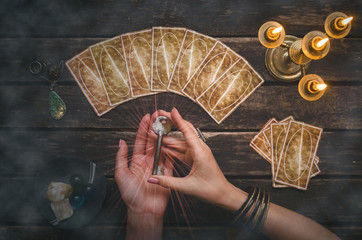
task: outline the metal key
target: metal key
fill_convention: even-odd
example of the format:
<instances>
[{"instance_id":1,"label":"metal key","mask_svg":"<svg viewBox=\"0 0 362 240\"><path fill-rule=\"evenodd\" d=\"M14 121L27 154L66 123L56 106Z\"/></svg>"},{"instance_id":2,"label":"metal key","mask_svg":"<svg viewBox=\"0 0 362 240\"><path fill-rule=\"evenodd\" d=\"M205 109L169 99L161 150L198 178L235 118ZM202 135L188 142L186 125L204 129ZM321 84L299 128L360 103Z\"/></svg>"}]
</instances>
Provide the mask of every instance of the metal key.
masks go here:
<instances>
[{"instance_id":1,"label":"metal key","mask_svg":"<svg viewBox=\"0 0 362 240\"><path fill-rule=\"evenodd\" d=\"M163 116L160 116L156 118L153 123L153 128L154 132L158 135L156 150L156 152L154 158L153 168L152 175L158 175L159 173L158 168L160 156L162 140L163 136L168 134L171 130L171 122L167 117Z\"/></svg>"}]
</instances>

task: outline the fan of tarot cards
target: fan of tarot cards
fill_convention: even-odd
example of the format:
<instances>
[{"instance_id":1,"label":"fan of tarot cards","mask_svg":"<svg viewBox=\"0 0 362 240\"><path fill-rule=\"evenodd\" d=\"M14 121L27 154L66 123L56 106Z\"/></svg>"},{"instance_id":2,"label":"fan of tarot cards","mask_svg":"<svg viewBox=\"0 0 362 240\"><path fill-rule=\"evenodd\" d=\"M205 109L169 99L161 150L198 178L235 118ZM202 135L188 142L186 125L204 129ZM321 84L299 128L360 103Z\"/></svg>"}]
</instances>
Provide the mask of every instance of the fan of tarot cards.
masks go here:
<instances>
[{"instance_id":1,"label":"fan of tarot cards","mask_svg":"<svg viewBox=\"0 0 362 240\"><path fill-rule=\"evenodd\" d=\"M318 166L319 160L316 154L323 129L299 121L295 121L293 117L290 116L278 122L275 118L270 119L252 140L250 146L271 164L273 187L277 188L292 187L302 190L307 190L309 180L320 173L320 170Z\"/></svg>"},{"instance_id":2,"label":"fan of tarot cards","mask_svg":"<svg viewBox=\"0 0 362 240\"><path fill-rule=\"evenodd\" d=\"M120 104L142 96L150 95L168 91L187 97L198 104L219 124L227 117L249 96L263 83L263 79L250 65L246 60L219 41L211 37L184 28L162 27L152 27L154 28L120 35L96 44L90 47L65 63L96 113L99 117Z\"/></svg>"}]
</instances>

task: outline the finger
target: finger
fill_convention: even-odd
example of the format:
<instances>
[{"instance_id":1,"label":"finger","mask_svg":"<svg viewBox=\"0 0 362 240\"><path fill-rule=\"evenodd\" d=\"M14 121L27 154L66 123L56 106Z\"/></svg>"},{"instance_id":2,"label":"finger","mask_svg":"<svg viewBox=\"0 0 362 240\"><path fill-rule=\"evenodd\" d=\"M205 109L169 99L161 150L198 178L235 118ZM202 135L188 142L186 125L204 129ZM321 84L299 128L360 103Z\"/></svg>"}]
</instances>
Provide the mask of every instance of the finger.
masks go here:
<instances>
[{"instance_id":1,"label":"finger","mask_svg":"<svg viewBox=\"0 0 362 240\"><path fill-rule=\"evenodd\" d=\"M167 117L172 121L173 125L177 125L176 124L173 120L171 115L172 114L163 110L158 110L159 115L165 116ZM198 137L199 135L199 134L195 127L194 128L193 124L186 120L184 120L186 123L193 131ZM168 137L163 137L166 138Z\"/></svg>"},{"instance_id":2,"label":"finger","mask_svg":"<svg viewBox=\"0 0 362 240\"><path fill-rule=\"evenodd\" d=\"M133 155L138 155L136 154L143 155L145 154L146 145L147 141L148 130L150 119L150 114L146 114L142 119L139 126L135 141Z\"/></svg>"},{"instance_id":3,"label":"finger","mask_svg":"<svg viewBox=\"0 0 362 240\"><path fill-rule=\"evenodd\" d=\"M183 134L185 138L189 145L193 147L196 144L200 144L198 137L197 132L194 131L181 116L177 110L176 108L173 108L171 112L171 116L173 121L175 124Z\"/></svg>"},{"instance_id":4,"label":"finger","mask_svg":"<svg viewBox=\"0 0 362 240\"><path fill-rule=\"evenodd\" d=\"M171 119L171 113L163 110L158 110L159 115L164 116L165 116L170 119Z\"/></svg>"},{"instance_id":5,"label":"finger","mask_svg":"<svg viewBox=\"0 0 362 240\"><path fill-rule=\"evenodd\" d=\"M181 178L168 176L162 175L152 175L147 181L147 182L152 184L156 184L165 188L171 189L181 192L188 194L188 185L189 185L188 181L188 177Z\"/></svg>"},{"instance_id":6,"label":"finger","mask_svg":"<svg viewBox=\"0 0 362 240\"><path fill-rule=\"evenodd\" d=\"M186 161L185 154L186 153L182 153L177 151L176 150L165 147L163 147L162 150L164 154L165 154L167 158L176 158L182 161L187 163L188 164L192 164L192 162L190 161Z\"/></svg>"},{"instance_id":7,"label":"finger","mask_svg":"<svg viewBox=\"0 0 362 240\"><path fill-rule=\"evenodd\" d=\"M188 121L185 120L186 124L192 129L197 136L199 136L199 134L195 127L194 128L193 124Z\"/></svg>"},{"instance_id":8,"label":"finger","mask_svg":"<svg viewBox=\"0 0 362 240\"><path fill-rule=\"evenodd\" d=\"M166 158L164 164L165 169L164 174L167 176L171 176L173 175L174 161L174 160L166 156Z\"/></svg>"},{"instance_id":9,"label":"finger","mask_svg":"<svg viewBox=\"0 0 362 240\"><path fill-rule=\"evenodd\" d=\"M173 137L169 136L164 136L162 140L163 145L181 152L186 152L188 146L186 142L186 140Z\"/></svg>"},{"instance_id":10,"label":"finger","mask_svg":"<svg viewBox=\"0 0 362 240\"><path fill-rule=\"evenodd\" d=\"M115 179L116 177L117 184L122 177L127 177L127 176L130 172L128 166L128 158L127 160L128 154L128 147L125 141L121 139L120 138L119 145L119 149L116 156Z\"/></svg>"}]
</instances>

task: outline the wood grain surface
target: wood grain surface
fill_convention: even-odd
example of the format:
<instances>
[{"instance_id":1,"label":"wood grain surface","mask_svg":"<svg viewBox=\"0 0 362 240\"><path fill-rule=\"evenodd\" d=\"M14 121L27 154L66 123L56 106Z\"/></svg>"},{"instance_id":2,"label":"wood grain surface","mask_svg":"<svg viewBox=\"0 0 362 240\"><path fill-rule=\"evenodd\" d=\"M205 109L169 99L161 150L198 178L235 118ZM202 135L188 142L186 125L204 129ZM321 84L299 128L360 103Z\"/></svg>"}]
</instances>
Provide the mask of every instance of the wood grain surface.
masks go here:
<instances>
[{"instance_id":1,"label":"wood grain surface","mask_svg":"<svg viewBox=\"0 0 362 240\"><path fill-rule=\"evenodd\" d=\"M1 60L0 70L0 74L4 76L0 78L0 84L19 84L17 83L32 84L37 83L46 84L45 81L31 74L28 69L29 64L35 57L46 57L53 62L57 63L62 60L66 61L90 46L96 43L106 40L106 38L0 38L0 49L6 58ZM362 63L362 38L345 38L339 40L331 39L331 49L326 57L318 61L314 61L308 72L321 75L326 82L342 82L345 84L360 84L362 71L360 67ZM264 64L265 47L261 45L256 37L223 37L218 39L247 60L264 79L267 82L273 82L273 84L282 84L270 76ZM76 84L69 72L65 70L59 84ZM116 33L111 37L116 36ZM333 65L333 72L331 67Z\"/></svg>"},{"instance_id":2,"label":"wood grain surface","mask_svg":"<svg viewBox=\"0 0 362 240\"><path fill-rule=\"evenodd\" d=\"M16 0L7 0L2 4L6 5L2 12L3 23L0 29L1 37L23 37L27 36L34 37L96 37L100 36L109 37L122 33L145 29L154 26L162 26L185 27L213 36L256 36L259 27L266 21L272 20L281 22L287 30L288 35L303 35L312 30L323 30L324 19L331 13L335 11L341 11L358 17L361 12L361 2L354 0L326 0L287 1L275 1L271 2L267 0L255 1L222 1L218 0L182 1L173 0L167 1L158 0L144 1L128 0L124 1L80 0L56 0L46 4L41 0L32 1ZM362 25L354 24L350 37L361 37L362 31Z\"/></svg>"},{"instance_id":3,"label":"wood grain surface","mask_svg":"<svg viewBox=\"0 0 362 240\"><path fill-rule=\"evenodd\" d=\"M220 0L200 1L153 0L149 1L57 0L4 0L0 9L0 138L0 239L125 239L126 210L114 180L114 160L118 147L119 138L126 140L132 150L135 133L142 115L155 111L155 101L158 108L168 110L177 107L183 116L203 131L218 163L226 177L236 186L242 188L251 185L261 185L271 192L272 201L307 216L327 227L343 239L362 239L362 149L362 26L361 17L362 3L356 0L258 1L224 1ZM96 115L69 72L65 69L56 91L63 99L67 106L67 113L61 121L51 120L49 113L49 82L32 75L28 68L31 61L40 57L46 57L54 63L67 60L94 44L120 34L149 28L154 26L185 27L216 38L246 59L264 79L265 83L219 126L199 106L186 98L170 93L144 97L122 104L100 118ZM51 227L40 214L34 200L32 183L40 166L50 160L62 157L72 157L95 161L107 177L107 195L105 203L97 218L83 228L67 231ZM287 34L302 37L311 30L323 30L324 19L335 10L354 16L351 32L346 38L338 40L331 39L331 50L325 58L313 62L308 72L320 75L329 84L325 94L319 101L307 102L300 97L297 88L297 82L287 83L279 82L270 76L264 64L265 48L258 42L257 31L263 23L270 20L278 21L284 26ZM270 118L282 119L291 115L297 120L323 128L324 132L317 153L320 159L321 174L312 179L306 192L293 189L274 189L271 185L271 166L249 146L250 141ZM229 232L225 225L228 220L228 212L187 196L182 203L187 208L183 211L173 194L173 204L169 204L165 216L164 239L228 239ZM266 239L254 235L251 239Z\"/></svg>"}]
</instances>

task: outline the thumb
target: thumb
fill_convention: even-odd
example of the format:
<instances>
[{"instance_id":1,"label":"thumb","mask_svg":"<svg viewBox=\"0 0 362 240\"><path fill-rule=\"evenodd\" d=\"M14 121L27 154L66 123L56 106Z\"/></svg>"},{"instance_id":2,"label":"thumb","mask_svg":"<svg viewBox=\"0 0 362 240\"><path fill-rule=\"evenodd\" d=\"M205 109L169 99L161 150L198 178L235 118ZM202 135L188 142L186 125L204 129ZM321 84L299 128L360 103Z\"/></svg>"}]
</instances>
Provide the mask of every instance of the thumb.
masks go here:
<instances>
[{"instance_id":1,"label":"thumb","mask_svg":"<svg viewBox=\"0 0 362 240\"><path fill-rule=\"evenodd\" d=\"M181 192L186 193L187 189L188 189L187 184L188 186L188 177L178 178L180 177L175 177L160 175L153 175L146 181L152 184L156 184L162 186L162 187L172 189Z\"/></svg>"}]
</instances>

